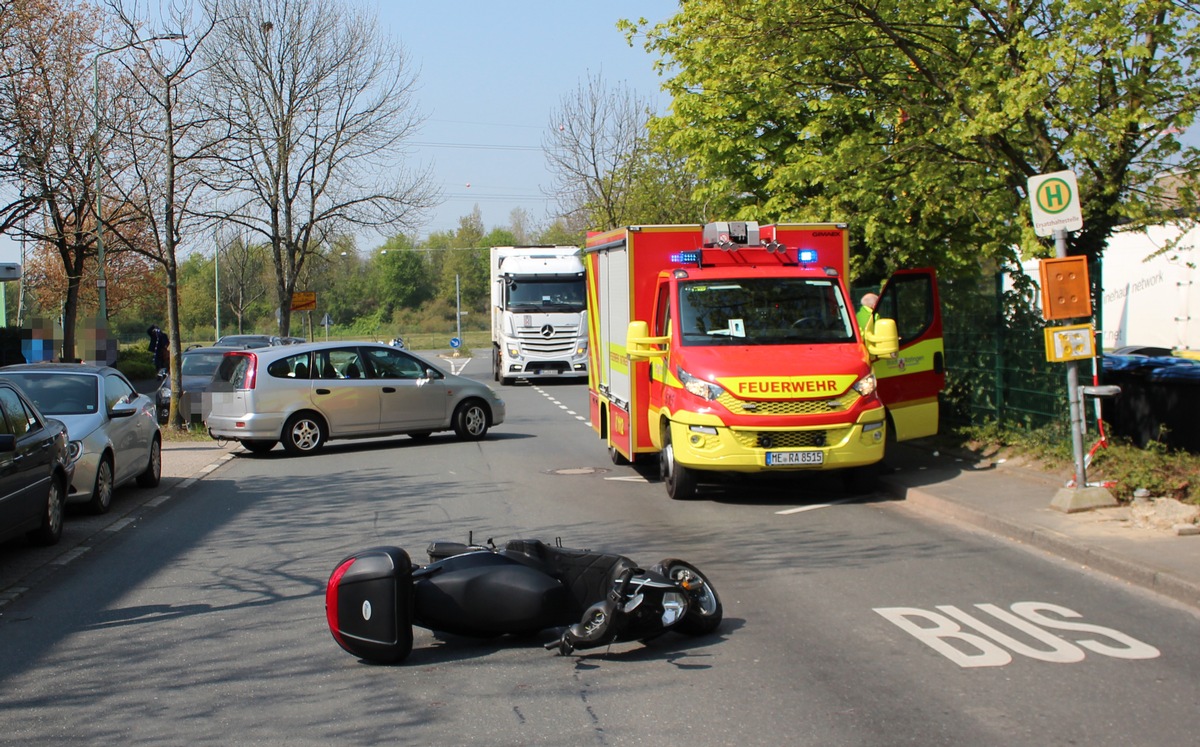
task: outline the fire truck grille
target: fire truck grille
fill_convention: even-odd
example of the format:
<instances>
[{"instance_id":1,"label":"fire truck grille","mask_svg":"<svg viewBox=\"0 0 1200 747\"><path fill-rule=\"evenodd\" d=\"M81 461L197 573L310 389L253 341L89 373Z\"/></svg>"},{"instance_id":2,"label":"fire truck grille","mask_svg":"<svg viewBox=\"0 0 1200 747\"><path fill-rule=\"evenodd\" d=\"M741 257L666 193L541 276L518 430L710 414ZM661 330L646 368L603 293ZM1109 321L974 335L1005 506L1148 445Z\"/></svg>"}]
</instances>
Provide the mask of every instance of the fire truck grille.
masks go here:
<instances>
[{"instance_id":1,"label":"fire truck grille","mask_svg":"<svg viewBox=\"0 0 1200 747\"><path fill-rule=\"evenodd\" d=\"M792 449L824 447L836 441L827 430L781 431L746 431L734 430L734 436L741 447L752 449L756 448L765 449Z\"/></svg>"},{"instance_id":2,"label":"fire truck grille","mask_svg":"<svg viewBox=\"0 0 1200 747\"><path fill-rule=\"evenodd\" d=\"M839 397L822 399L768 400L741 400L726 392L716 400L733 413L749 413L772 416L795 415L813 415L845 411L851 408L861 396L857 391L850 389Z\"/></svg>"},{"instance_id":3,"label":"fire truck grille","mask_svg":"<svg viewBox=\"0 0 1200 747\"><path fill-rule=\"evenodd\" d=\"M543 356L566 354L573 352L578 331L578 325L569 326L563 325L548 329L536 327L520 327L516 330L523 352L528 355Z\"/></svg>"}]
</instances>

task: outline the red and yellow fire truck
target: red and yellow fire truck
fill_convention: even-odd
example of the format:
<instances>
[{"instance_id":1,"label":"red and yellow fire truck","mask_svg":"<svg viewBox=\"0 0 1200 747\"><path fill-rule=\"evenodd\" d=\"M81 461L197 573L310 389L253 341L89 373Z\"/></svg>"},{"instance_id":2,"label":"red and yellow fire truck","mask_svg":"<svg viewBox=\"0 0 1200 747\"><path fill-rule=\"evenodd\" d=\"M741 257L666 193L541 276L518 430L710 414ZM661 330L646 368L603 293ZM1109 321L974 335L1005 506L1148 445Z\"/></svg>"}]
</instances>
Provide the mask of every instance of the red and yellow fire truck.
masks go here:
<instances>
[{"instance_id":1,"label":"red and yellow fire truck","mask_svg":"<svg viewBox=\"0 0 1200 747\"><path fill-rule=\"evenodd\" d=\"M935 276L931 269L900 271L884 286L869 322L860 330L846 284L849 249L847 226L839 224L786 224L761 226L748 221L704 225L633 226L590 235L585 248L590 345L589 386L591 422L617 464L658 454L661 475L672 499L694 498L701 478L720 472L841 470L856 483L883 457L889 431L898 441L937 433L938 394L945 382L940 307Z\"/></svg>"}]
</instances>

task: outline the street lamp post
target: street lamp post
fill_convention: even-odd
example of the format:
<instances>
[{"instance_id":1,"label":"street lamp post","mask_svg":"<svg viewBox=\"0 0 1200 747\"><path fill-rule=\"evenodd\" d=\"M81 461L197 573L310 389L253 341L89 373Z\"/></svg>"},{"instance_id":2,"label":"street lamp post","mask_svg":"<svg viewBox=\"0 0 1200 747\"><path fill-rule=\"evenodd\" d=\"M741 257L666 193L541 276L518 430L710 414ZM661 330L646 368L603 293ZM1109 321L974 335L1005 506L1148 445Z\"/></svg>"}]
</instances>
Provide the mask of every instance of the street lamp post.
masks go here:
<instances>
[{"instance_id":1,"label":"street lamp post","mask_svg":"<svg viewBox=\"0 0 1200 747\"><path fill-rule=\"evenodd\" d=\"M107 307L105 253L103 241L102 215L101 173L100 162L101 152L99 140L100 132L98 61L103 56L134 47L146 52L140 45L165 40L178 40L186 37L182 34L168 34L144 39L138 39L117 47L101 49L93 55L93 115L94 123L93 146L93 183L95 191L96 242L98 266L97 287L98 293L99 319L107 323Z\"/></svg>"}]
</instances>

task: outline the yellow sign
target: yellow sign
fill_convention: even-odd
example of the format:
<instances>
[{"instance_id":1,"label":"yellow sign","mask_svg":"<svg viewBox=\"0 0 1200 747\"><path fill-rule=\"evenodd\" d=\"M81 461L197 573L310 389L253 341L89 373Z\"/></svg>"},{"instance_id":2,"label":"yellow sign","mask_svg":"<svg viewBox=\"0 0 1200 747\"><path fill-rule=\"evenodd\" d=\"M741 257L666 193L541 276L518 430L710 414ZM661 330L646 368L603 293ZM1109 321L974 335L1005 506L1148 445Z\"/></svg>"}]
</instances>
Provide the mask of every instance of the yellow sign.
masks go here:
<instances>
[{"instance_id":1,"label":"yellow sign","mask_svg":"<svg viewBox=\"0 0 1200 747\"><path fill-rule=\"evenodd\" d=\"M316 311L316 292L302 291L295 291L292 295L291 311Z\"/></svg>"},{"instance_id":2,"label":"yellow sign","mask_svg":"<svg viewBox=\"0 0 1200 747\"><path fill-rule=\"evenodd\" d=\"M1095 331L1091 324L1080 324L1048 328L1044 329L1047 360L1051 362L1061 362L1093 358L1095 354Z\"/></svg>"}]
</instances>

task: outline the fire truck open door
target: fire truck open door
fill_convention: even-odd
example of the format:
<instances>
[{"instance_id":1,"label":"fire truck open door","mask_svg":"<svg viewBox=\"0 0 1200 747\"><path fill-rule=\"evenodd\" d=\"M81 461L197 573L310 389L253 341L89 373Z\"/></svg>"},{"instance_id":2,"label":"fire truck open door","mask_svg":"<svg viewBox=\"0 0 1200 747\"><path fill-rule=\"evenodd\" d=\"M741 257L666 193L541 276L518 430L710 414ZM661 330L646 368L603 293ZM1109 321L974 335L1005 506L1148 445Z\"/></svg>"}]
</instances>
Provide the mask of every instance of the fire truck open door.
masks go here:
<instances>
[{"instance_id":1,"label":"fire truck open door","mask_svg":"<svg viewBox=\"0 0 1200 747\"><path fill-rule=\"evenodd\" d=\"M937 434L939 417L938 396L945 384L945 365L941 310L935 272L930 268L897 271L888 281L880 295L872 317L894 319L899 333L899 352L895 358L877 360L873 365L880 397L888 409L896 440L902 441Z\"/></svg>"}]
</instances>

